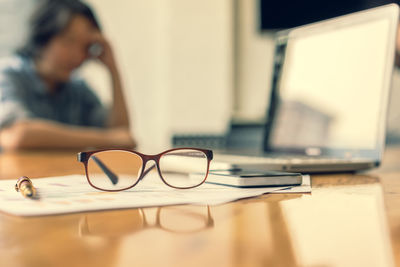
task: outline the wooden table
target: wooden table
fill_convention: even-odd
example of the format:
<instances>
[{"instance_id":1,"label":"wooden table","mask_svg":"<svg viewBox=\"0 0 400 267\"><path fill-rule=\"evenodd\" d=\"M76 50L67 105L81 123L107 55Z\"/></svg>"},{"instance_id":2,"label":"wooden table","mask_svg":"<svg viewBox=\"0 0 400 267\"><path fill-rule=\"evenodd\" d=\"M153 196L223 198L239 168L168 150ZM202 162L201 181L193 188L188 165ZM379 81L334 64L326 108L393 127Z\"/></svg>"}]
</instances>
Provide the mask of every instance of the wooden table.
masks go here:
<instances>
[{"instance_id":1,"label":"wooden table","mask_svg":"<svg viewBox=\"0 0 400 267\"><path fill-rule=\"evenodd\" d=\"M181 206L97 212L27 218L0 213L0 266L177 266L352 266L400 266L400 148L389 148L385 154L383 167L363 174L312 175L312 194L290 194L268 195L217 206ZM7 153L0 155L0 179L16 179L22 175L38 177L83 173L82 166L76 160L75 152L48 152Z\"/></svg>"}]
</instances>

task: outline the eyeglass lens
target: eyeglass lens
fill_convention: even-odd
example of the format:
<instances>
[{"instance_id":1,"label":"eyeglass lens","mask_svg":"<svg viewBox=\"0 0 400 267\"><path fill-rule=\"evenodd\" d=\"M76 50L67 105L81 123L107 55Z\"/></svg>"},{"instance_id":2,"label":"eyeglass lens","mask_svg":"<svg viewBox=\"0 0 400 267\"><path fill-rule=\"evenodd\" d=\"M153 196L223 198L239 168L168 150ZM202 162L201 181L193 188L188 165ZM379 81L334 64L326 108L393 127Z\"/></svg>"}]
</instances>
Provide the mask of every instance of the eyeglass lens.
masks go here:
<instances>
[{"instance_id":1,"label":"eyeglass lens","mask_svg":"<svg viewBox=\"0 0 400 267\"><path fill-rule=\"evenodd\" d=\"M104 151L96 153L90 156L87 166L87 172L89 180L92 185L100 189L109 190L121 190L129 187L135 184L138 180L142 170L142 158L138 155L127 151L112 150L108 151Z\"/></svg>"},{"instance_id":2,"label":"eyeglass lens","mask_svg":"<svg viewBox=\"0 0 400 267\"><path fill-rule=\"evenodd\" d=\"M165 182L174 187L183 188L193 187L198 185L202 183L207 175L208 166L208 162L207 157L204 152L196 150L186 149L182 149L180 150L174 150L167 153L162 156L159 163L160 169L161 174L165 181Z\"/></svg>"}]
</instances>

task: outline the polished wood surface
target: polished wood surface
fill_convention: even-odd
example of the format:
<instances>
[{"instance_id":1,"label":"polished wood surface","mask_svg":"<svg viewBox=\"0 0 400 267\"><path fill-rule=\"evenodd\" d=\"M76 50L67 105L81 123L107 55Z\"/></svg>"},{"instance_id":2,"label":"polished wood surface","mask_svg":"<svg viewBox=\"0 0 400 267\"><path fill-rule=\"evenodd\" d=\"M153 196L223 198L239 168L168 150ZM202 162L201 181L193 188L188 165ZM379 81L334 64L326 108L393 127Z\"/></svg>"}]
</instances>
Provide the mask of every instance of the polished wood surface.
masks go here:
<instances>
[{"instance_id":1,"label":"polished wood surface","mask_svg":"<svg viewBox=\"0 0 400 267\"><path fill-rule=\"evenodd\" d=\"M312 175L313 192L309 194L283 194L269 195L216 206L179 206L82 213L26 218L0 213L0 266L7 266L290 266L400 266L400 147L386 150L383 165L378 169L361 174ZM72 174L84 174L82 165L76 161L76 152L46 152L4 153L0 155L0 179L15 179L25 174L31 178Z\"/></svg>"}]
</instances>

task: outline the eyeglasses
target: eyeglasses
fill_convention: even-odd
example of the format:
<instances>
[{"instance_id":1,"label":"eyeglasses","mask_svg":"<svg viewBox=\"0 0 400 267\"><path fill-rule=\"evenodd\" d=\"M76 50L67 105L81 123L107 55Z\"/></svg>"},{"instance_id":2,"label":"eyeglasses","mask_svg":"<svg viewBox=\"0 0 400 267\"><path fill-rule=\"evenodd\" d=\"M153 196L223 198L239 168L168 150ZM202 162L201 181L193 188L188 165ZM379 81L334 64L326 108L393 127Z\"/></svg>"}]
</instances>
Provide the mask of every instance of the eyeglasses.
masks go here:
<instances>
[{"instance_id":1,"label":"eyeglasses","mask_svg":"<svg viewBox=\"0 0 400 267\"><path fill-rule=\"evenodd\" d=\"M83 152L78 153L78 161L84 164L87 179L90 185L98 190L109 191L120 191L132 188L152 170L155 166L161 179L166 185L174 188L183 189L187 189L196 187L204 183L208 175L210 162L213 157L213 152L210 150L195 148L178 148L168 150L156 155L147 155L131 150L120 149L116 150L112 149ZM146 163L153 160L156 164L146 169Z\"/></svg>"}]
</instances>

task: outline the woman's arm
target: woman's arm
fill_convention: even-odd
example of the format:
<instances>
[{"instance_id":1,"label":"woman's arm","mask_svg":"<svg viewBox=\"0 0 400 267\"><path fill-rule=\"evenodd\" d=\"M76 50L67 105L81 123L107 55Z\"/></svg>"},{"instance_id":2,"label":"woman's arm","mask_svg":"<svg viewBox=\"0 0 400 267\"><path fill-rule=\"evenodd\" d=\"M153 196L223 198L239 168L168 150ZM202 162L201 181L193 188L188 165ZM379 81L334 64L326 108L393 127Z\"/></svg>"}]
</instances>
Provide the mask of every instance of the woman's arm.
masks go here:
<instances>
[{"instance_id":1,"label":"woman's arm","mask_svg":"<svg viewBox=\"0 0 400 267\"><path fill-rule=\"evenodd\" d=\"M115 65L110 71L112 80L113 94L113 100L111 112L108 123L109 127L122 127L129 128L129 119L128 112L124 98L122 84L119 72Z\"/></svg>"},{"instance_id":2,"label":"woman's arm","mask_svg":"<svg viewBox=\"0 0 400 267\"><path fill-rule=\"evenodd\" d=\"M35 119L33 120L18 121L11 126L0 130L0 144L3 149L8 150L30 149L41 148L63 149L68 148L88 148L92 147L101 148L132 148L136 145L131 137L128 129L124 128L113 128L105 129L90 127L81 127L68 125L51 121Z\"/></svg>"},{"instance_id":3,"label":"woman's arm","mask_svg":"<svg viewBox=\"0 0 400 267\"><path fill-rule=\"evenodd\" d=\"M99 43L103 47L103 51L98 58L108 69L110 73L112 82L113 98L111 113L109 118L108 127L124 127L129 128L129 119L128 112L125 101L123 93L123 87L120 74L114 55L113 51L110 44L100 32L96 32L93 38L94 42Z\"/></svg>"},{"instance_id":4,"label":"woman's arm","mask_svg":"<svg viewBox=\"0 0 400 267\"><path fill-rule=\"evenodd\" d=\"M103 45L103 53L97 58L108 68L112 80L113 102L106 129L91 127L81 127L40 119L29 119L18 121L7 128L0 129L0 145L3 149L10 150L24 149L47 148L61 149L64 148L81 148L94 147L98 148L115 147L126 147L133 148L136 144L130 135L129 126L129 119L127 110L124 99L122 84L118 68L110 45L104 37L98 32L93 41Z\"/></svg>"}]
</instances>

